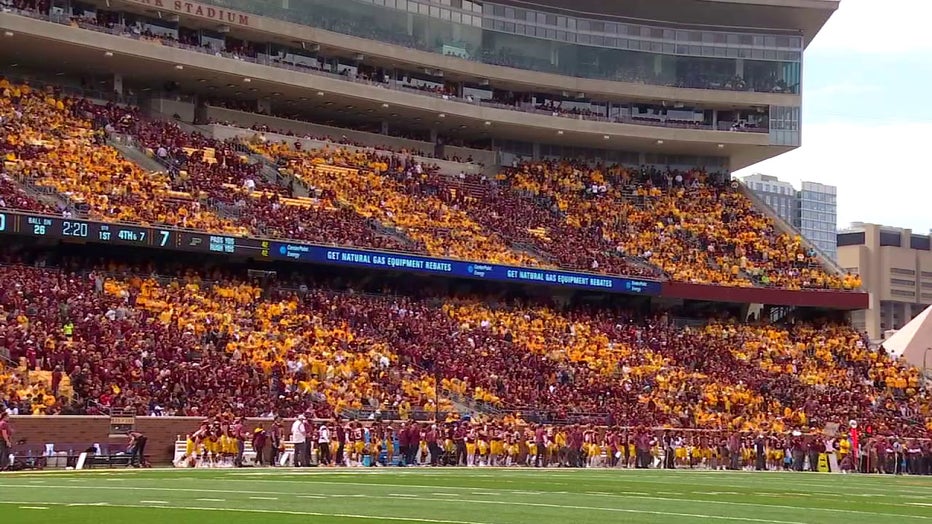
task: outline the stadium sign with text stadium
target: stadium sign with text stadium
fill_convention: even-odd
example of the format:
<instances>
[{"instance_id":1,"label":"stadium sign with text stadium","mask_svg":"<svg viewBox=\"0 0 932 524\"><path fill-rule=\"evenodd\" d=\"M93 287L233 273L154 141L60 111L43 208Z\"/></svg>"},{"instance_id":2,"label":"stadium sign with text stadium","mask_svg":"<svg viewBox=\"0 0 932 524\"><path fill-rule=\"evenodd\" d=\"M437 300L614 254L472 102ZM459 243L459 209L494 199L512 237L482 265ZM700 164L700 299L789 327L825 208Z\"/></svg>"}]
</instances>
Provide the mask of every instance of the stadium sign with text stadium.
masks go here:
<instances>
[{"instance_id":1,"label":"stadium sign with text stadium","mask_svg":"<svg viewBox=\"0 0 932 524\"><path fill-rule=\"evenodd\" d=\"M268 260L278 260L415 272L459 278L466 278L525 284L534 284L608 292L647 295L661 295L661 283L655 280L627 278L579 272L510 266L451 259L444 259L381 251L342 248L333 246L286 242L177 229L71 219L47 215L0 212L0 234L12 234L104 244L134 246L222 254Z\"/></svg>"},{"instance_id":2,"label":"stadium sign with text stadium","mask_svg":"<svg viewBox=\"0 0 932 524\"><path fill-rule=\"evenodd\" d=\"M152 8L165 9L180 14L185 14L208 19L223 23L233 24L246 27L250 25L249 14L205 5L194 2L178 0L130 0L130 2Z\"/></svg>"}]
</instances>

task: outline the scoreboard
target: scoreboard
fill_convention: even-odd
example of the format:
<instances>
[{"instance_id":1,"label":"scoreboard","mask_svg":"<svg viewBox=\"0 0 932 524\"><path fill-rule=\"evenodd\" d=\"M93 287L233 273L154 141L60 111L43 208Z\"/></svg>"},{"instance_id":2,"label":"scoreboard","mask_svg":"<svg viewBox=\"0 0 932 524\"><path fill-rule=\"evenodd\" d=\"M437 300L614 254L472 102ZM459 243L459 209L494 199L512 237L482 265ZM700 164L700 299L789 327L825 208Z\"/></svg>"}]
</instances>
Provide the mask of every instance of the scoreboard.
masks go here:
<instances>
[{"instance_id":1,"label":"scoreboard","mask_svg":"<svg viewBox=\"0 0 932 524\"><path fill-rule=\"evenodd\" d=\"M109 245L124 245L185 251L314 264L324 264L433 274L453 277L592 290L602 292L644 295L661 295L661 281L553 269L521 267L428 257L412 254L387 252L334 246L242 237L179 229L72 219L46 215L15 212L0 212L0 235L8 234Z\"/></svg>"},{"instance_id":2,"label":"scoreboard","mask_svg":"<svg viewBox=\"0 0 932 524\"><path fill-rule=\"evenodd\" d=\"M0 234L19 234L33 237L91 242L95 243L159 248L255 257L268 257L271 241L174 229L125 224L99 222L40 215L0 212Z\"/></svg>"}]
</instances>

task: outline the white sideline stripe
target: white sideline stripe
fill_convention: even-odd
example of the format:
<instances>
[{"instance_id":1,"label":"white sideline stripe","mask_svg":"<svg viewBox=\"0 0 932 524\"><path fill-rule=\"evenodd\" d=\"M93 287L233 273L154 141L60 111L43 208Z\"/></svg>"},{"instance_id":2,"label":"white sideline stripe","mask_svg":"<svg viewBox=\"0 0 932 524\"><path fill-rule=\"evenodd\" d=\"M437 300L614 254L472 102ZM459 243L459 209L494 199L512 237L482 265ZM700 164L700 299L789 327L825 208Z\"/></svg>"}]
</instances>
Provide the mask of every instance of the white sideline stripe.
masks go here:
<instances>
[{"instance_id":1,"label":"white sideline stripe","mask_svg":"<svg viewBox=\"0 0 932 524\"><path fill-rule=\"evenodd\" d=\"M19 509L34 510L46 510L50 509L48 507L38 506L19 506Z\"/></svg>"},{"instance_id":2,"label":"white sideline stripe","mask_svg":"<svg viewBox=\"0 0 932 524\"><path fill-rule=\"evenodd\" d=\"M280 510L245 508L227 508L184 506L152 506L125 504L107 504L107 507L118 508L137 508L171 510L200 511L246 513L288 515L322 517L334 517L351 519L385 521L416 522L430 524L490 524L476 521L465 521L411 517L333 513ZM25 504L22 502L0 501L0 505L17 504ZM48 505L65 506L65 503L50 503Z\"/></svg>"},{"instance_id":3,"label":"white sideline stripe","mask_svg":"<svg viewBox=\"0 0 932 524\"><path fill-rule=\"evenodd\" d=\"M168 501L158 500L141 500L140 503L143 504L169 504L169 502Z\"/></svg>"},{"instance_id":4,"label":"white sideline stripe","mask_svg":"<svg viewBox=\"0 0 932 524\"><path fill-rule=\"evenodd\" d=\"M296 498L307 499L322 499L326 498L326 497L319 495L300 495Z\"/></svg>"},{"instance_id":5,"label":"white sideline stripe","mask_svg":"<svg viewBox=\"0 0 932 524\"><path fill-rule=\"evenodd\" d=\"M274 497L254 496L250 496L249 499L254 500L278 500L278 497Z\"/></svg>"},{"instance_id":6,"label":"white sideline stripe","mask_svg":"<svg viewBox=\"0 0 932 524\"><path fill-rule=\"evenodd\" d=\"M643 492L631 492L621 491L610 495L589 495L594 496L674 502L683 503L687 502L692 503L733 506L812 511L889 517L894 514L834 508L768 504L689 498L677 498L652 496L646 493L642 495L635 495ZM318 484L348 486L362 486L388 488L435 489L439 486L407 484L394 484L367 482L347 482L314 480L289 480L249 479L250 483L257 483ZM504 492L522 495L522 490L518 490L503 488L496 493L474 492L476 488L453 486L443 486L447 489L470 490L469 495L483 496L490 495L500 496ZM932 520L931 516L905 515L894 515L913 519ZM211 481L242 482L244 479L213 479ZM877 504L900 506L900 503L878 503ZM792 497L799 493L791 493ZM582 495L586 493L577 493Z\"/></svg>"},{"instance_id":7,"label":"white sideline stripe","mask_svg":"<svg viewBox=\"0 0 932 524\"><path fill-rule=\"evenodd\" d=\"M870 512L844 509L783 505L720 501L697 499L644 496L631 496L620 493L616 495L590 495L617 498L624 498L644 500L677 502L681 503L685 502L706 504L790 510L796 511L800 510L888 517L895 516L901 518L932 520L932 516L908 515L896 515L889 513ZM128 491L181 492L207 493L277 495L294 496L294 493L270 491L239 491L197 488L179 488L123 486L45 485L51 489L78 489ZM354 482L302 481L254 481L250 482L268 482L297 483L306 486L316 483L321 484L332 484L344 486L357 485L381 488L425 488L436 489L436 486L387 484ZM479 500L474 502L481 503L522 505L531 503ZM0 488L33 488L20 484L0 484ZM781 523L790 521L749 520L753 522L768 522ZM448 499L433 499L421 498L421 500L448 501ZM368 498L391 498L383 496L368 496ZM673 514L673 516L689 516L689 514ZM515 490L502 489L502 492L510 492ZM211 479L215 481L220 481L225 479ZM553 507L565 507L558 505L553 505ZM476 493L470 495L482 495ZM659 515L665 514L654 512ZM601 508L590 508L597 510Z\"/></svg>"},{"instance_id":8,"label":"white sideline stripe","mask_svg":"<svg viewBox=\"0 0 932 524\"><path fill-rule=\"evenodd\" d=\"M198 498L197 501L208 502L225 502L225 499L209 498Z\"/></svg>"}]
</instances>

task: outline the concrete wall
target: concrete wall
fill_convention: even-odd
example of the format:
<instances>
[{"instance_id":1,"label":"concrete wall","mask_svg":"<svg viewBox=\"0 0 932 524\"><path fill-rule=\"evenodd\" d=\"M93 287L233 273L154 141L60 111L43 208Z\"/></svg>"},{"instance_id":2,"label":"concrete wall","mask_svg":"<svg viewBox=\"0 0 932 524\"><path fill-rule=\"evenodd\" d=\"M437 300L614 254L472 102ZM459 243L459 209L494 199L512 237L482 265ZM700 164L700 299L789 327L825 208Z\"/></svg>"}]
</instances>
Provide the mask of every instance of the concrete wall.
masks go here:
<instances>
[{"instance_id":1,"label":"concrete wall","mask_svg":"<svg viewBox=\"0 0 932 524\"><path fill-rule=\"evenodd\" d=\"M325 136L337 138L344 136L350 140L373 148L388 147L396 150L405 149L415 151L432 152L434 147L433 143L380 134L360 131L246 112L211 106L208 110L208 116L215 122L232 122L243 127L250 127L255 124L267 126L272 129L290 131L298 135ZM446 156L457 156L464 159L471 156L476 163L492 166L496 164L497 156L493 151L468 148L445 146ZM447 168L470 172L476 171L476 167L465 163L445 162ZM439 164L445 161L424 157L424 161Z\"/></svg>"},{"instance_id":2,"label":"concrete wall","mask_svg":"<svg viewBox=\"0 0 932 524\"><path fill-rule=\"evenodd\" d=\"M457 174L461 171L471 174L478 174L482 172L482 167L477 164L467 164L425 157L415 156L421 163L438 165L441 173L449 175ZM220 140L234 138L246 138L254 136L258 132L242 128L216 124L209 126L211 136ZM320 149L328 146L332 147L334 143L317 140L287 136L274 133L263 133L269 141L286 141L290 143L300 141L304 149ZM342 146L352 149L360 149L354 146Z\"/></svg>"},{"instance_id":3,"label":"concrete wall","mask_svg":"<svg viewBox=\"0 0 932 524\"><path fill-rule=\"evenodd\" d=\"M25 439L27 447L35 454L43 452L46 443L54 443L57 451L69 451L80 452L96 443L110 448L111 452L118 450L125 450L128 441L127 437L109 438L109 416L14 416L11 421L15 441ZM148 437L146 451L154 464L170 464L173 457L175 440L179 437L183 438L188 433L197 429L202 419L195 417L137 417L135 427ZM250 419L246 425L250 432L261 423L268 428L270 419ZM286 421L286 433L290 428L291 421ZM16 446L17 451L23 450L24 446Z\"/></svg>"}]
</instances>

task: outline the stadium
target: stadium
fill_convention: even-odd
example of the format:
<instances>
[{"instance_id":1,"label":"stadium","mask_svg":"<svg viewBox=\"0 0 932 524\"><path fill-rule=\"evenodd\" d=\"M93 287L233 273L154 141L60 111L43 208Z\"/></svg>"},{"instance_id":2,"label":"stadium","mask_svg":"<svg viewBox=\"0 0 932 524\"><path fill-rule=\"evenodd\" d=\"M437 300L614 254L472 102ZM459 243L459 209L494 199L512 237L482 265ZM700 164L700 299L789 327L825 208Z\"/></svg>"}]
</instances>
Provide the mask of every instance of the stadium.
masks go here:
<instances>
[{"instance_id":1,"label":"stadium","mask_svg":"<svg viewBox=\"0 0 932 524\"><path fill-rule=\"evenodd\" d=\"M931 519L932 414L922 365L891 356L851 325L851 314L871 305L860 278L826 256L731 174L801 146L803 52L840 4L837 0L485 1L471 0L203 0L0 0L0 455L0 501L4 522L179 521L409 522L457 524L732 521L765 523L914 521Z\"/></svg>"}]
</instances>

